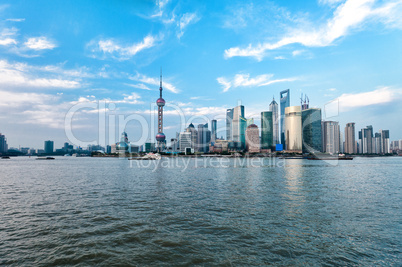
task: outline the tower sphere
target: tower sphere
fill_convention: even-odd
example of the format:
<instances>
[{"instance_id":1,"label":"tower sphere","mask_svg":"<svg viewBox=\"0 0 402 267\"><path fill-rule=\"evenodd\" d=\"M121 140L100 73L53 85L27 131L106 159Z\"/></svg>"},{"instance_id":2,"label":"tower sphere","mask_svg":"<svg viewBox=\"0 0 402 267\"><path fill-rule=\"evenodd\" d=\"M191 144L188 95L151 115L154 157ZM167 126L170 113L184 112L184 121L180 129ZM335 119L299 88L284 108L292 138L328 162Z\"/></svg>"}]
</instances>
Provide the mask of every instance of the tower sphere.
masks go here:
<instances>
[{"instance_id":1,"label":"tower sphere","mask_svg":"<svg viewBox=\"0 0 402 267\"><path fill-rule=\"evenodd\" d=\"M158 106L164 106L165 104L165 100L163 98L159 98L159 100L158 98L156 102Z\"/></svg>"},{"instance_id":2,"label":"tower sphere","mask_svg":"<svg viewBox=\"0 0 402 267\"><path fill-rule=\"evenodd\" d=\"M165 134L163 133L158 133L156 136L156 140L160 142L163 142L166 138Z\"/></svg>"}]
</instances>

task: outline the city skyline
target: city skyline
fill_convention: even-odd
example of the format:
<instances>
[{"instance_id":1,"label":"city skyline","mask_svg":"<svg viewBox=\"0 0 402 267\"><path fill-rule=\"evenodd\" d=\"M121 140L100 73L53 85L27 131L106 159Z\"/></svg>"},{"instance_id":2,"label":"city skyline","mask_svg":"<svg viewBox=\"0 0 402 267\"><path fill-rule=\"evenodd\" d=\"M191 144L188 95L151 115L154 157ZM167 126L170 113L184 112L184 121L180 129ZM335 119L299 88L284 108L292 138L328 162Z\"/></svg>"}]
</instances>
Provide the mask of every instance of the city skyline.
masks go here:
<instances>
[{"instance_id":1,"label":"city skyline","mask_svg":"<svg viewBox=\"0 0 402 267\"><path fill-rule=\"evenodd\" d=\"M401 2L355 1L311 1L302 6L293 0L288 3L252 1L246 3L229 1L184 4L170 1L152 2L117 3L99 2L95 9L91 2L81 1L78 9L67 3L13 1L0 6L1 27L0 42L0 89L1 103L0 132L7 137L9 147L42 147L45 140L54 140L56 148L67 142L64 126L65 113L75 104L103 100L116 104L115 114L142 114L149 121L149 108L158 90L160 65L164 70L164 91L167 101L164 112L164 131L169 141L180 129L176 126L178 118L169 107L169 102L179 104L187 117L205 114L210 120L217 119L217 129L225 127L225 110L238 105L239 99L246 108L244 118L254 118L258 127L261 112L268 111L273 95L279 104L279 91L291 89L290 106L298 105L301 93L309 95L311 106L322 108L324 120L338 121L341 131L348 122L355 122L356 133L368 125L374 125L373 132L389 128L391 141L402 139L402 130L398 114L402 112L401 101L401 72L400 33L402 22L400 16ZM78 113L73 127L77 136L86 141L97 135L96 114L89 109ZM132 140L138 139L139 125L131 124L126 129ZM331 103L338 103L339 111L332 113ZM312 24L317 34L312 36L308 29ZM198 119L194 125L209 123ZM359 13L358 17L353 18L347 15ZM226 136L221 132L217 132L217 137ZM297 29L305 35L296 35ZM116 128L117 139L120 134Z\"/></svg>"}]
</instances>

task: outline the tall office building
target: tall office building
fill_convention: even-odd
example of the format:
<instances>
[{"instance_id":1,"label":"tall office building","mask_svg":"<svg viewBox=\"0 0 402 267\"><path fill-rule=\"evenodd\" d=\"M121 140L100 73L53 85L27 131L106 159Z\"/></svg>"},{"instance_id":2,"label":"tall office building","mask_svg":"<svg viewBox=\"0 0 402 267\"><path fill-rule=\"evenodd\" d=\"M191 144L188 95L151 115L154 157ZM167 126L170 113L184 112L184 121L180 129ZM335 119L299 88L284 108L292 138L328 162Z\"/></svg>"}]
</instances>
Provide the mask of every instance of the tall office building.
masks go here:
<instances>
[{"instance_id":1,"label":"tall office building","mask_svg":"<svg viewBox=\"0 0 402 267\"><path fill-rule=\"evenodd\" d=\"M324 121L323 124L323 152L334 154L336 154L340 153L340 139L339 122L333 121Z\"/></svg>"},{"instance_id":2,"label":"tall office building","mask_svg":"<svg viewBox=\"0 0 402 267\"><path fill-rule=\"evenodd\" d=\"M3 136L0 132L0 153L4 153L8 151L7 139L6 138L4 134Z\"/></svg>"},{"instance_id":3,"label":"tall office building","mask_svg":"<svg viewBox=\"0 0 402 267\"><path fill-rule=\"evenodd\" d=\"M272 113L273 129L273 144L275 145L280 143L279 136L279 116L278 105L274 98L273 99L269 106L269 111L273 112Z\"/></svg>"},{"instance_id":4,"label":"tall office building","mask_svg":"<svg viewBox=\"0 0 402 267\"><path fill-rule=\"evenodd\" d=\"M233 140L232 124L233 120L233 115L234 109L227 109L226 114L226 140Z\"/></svg>"},{"instance_id":5,"label":"tall office building","mask_svg":"<svg viewBox=\"0 0 402 267\"><path fill-rule=\"evenodd\" d=\"M259 153L260 151L260 142L258 126L254 124L252 124L248 126L245 132L246 146L246 150L251 153Z\"/></svg>"},{"instance_id":6,"label":"tall office building","mask_svg":"<svg viewBox=\"0 0 402 267\"><path fill-rule=\"evenodd\" d=\"M192 148L193 144L192 143L192 137L191 132L188 131L180 133L179 140L179 144L180 152L185 153L187 148Z\"/></svg>"},{"instance_id":7,"label":"tall office building","mask_svg":"<svg viewBox=\"0 0 402 267\"><path fill-rule=\"evenodd\" d=\"M54 149L54 142L49 140L44 142L44 147L45 153L50 154L48 153L53 153Z\"/></svg>"},{"instance_id":8,"label":"tall office building","mask_svg":"<svg viewBox=\"0 0 402 267\"><path fill-rule=\"evenodd\" d=\"M199 124L198 127L197 143L198 147L198 152L200 152L207 153L209 150L209 145L211 138L211 132L208 128L208 123L204 124Z\"/></svg>"},{"instance_id":9,"label":"tall office building","mask_svg":"<svg viewBox=\"0 0 402 267\"><path fill-rule=\"evenodd\" d=\"M247 124L247 120L244 117L244 106L241 105L234 108L233 109L232 131L232 139L233 141L242 143L242 145L245 145L245 129Z\"/></svg>"},{"instance_id":10,"label":"tall office building","mask_svg":"<svg viewBox=\"0 0 402 267\"><path fill-rule=\"evenodd\" d=\"M365 154L372 154L373 152L373 127L370 125L360 131L362 132L362 153Z\"/></svg>"},{"instance_id":11,"label":"tall office building","mask_svg":"<svg viewBox=\"0 0 402 267\"><path fill-rule=\"evenodd\" d=\"M217 138L217 120L212 120L211 123L211 134L212 132L211 141L214 142L215 142Z\"/></svg>"},{"instance_id":12,"label":"tall office building","mask_svg":"<svg viewBox=\"0 0 402 267\"><path fill-rule=\"evenodd\" d=\"M355 123L351 122L352 123L347 123L345 129L345 147L344 152L348 154L352 154L357 153L357 151L355 145Z\"/></svg>"},{"instance_id":13,"label":"tall office building","mask_svg":"<svg viewBox=\"0 0 402 267\"><path fill-rule=\"evenodd\" d=\"M390 145L389 134L389 130L380 130L381 138L381 153L385 154L390 153Z\"/></svg>"},{"instance_id":14,"label":"tall office building","mask_svg":"<svg viewBox=\"0 0 402 267\"><path fill-rule=\"evenodd\" d=\"M321 125L322 115L320 108L311 108L302 110L302 139L303 137L302 149L303 153L316 153L322 151L322 129Z\"/></svg>"},{"instance_id":15,"label":"tall office building","mask_svg":"<svg viewBox=\"0 0 402 267\"><path fill-rule=\"evenodd\" d=\"M379 133L375 133L374 136L374 140L375 140L374 142L375 144L373 153L377 154L381 154L381 134Z\"/></svg>"},{"instance_id":16,"label":"tall office building","mask_svg":"<svg viewBox=\"0 0 402 267\"><path fill-rule=\"evenodd\" d=\"M287 150L286 146L285 129L286 128L285 123L285 109L288 107L290 107L290 91L288 88L287 90L281 91L280 94L280 120L281 144L283 144Z\"/></svg>"},{"instance_id":17,"label":"tall office building","mask_svg":"<svg viewBox=\"0 0 402 267\"><path fill-rule=\"evenodd\" d=\"M272 111L264 111L266 112L261 112L261 149L265 150L267 149L271 149L274 143L273 142L273 120Z\"/></svg>"},{"instance_id":18,"label":"tall office building","mask_svg":"<svg viewBox=\"0 0 402 267\"><path fill-rule=\"evenodd\" d=\"M186 128L186 132L190 132L191 134L191 146L189 146L195 150L193 151L198 151L198 133L193 124L191 122L190 125Z\"/></svg>"},{"instance_id":19,"label":"tall office building","mask_svg":"<svg viewBox=\"0 0 402 267\"><path fill-rule=\"evenodd\" d=\"M286 150L290 151L301 152L302 150L302 125L301 106L292 106L285 109L285 132Z\"/></svg>"}]
</instances>

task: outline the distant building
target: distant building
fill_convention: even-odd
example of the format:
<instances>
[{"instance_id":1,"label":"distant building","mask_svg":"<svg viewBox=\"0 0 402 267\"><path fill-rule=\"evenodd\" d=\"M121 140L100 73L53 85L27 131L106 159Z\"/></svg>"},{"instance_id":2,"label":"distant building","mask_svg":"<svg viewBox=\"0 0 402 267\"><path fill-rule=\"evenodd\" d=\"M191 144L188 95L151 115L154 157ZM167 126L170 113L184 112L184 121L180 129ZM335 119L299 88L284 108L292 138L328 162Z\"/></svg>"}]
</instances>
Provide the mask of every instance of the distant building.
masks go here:
<instances>
[{"instance_id":1,"label":"distant building","mask_svg":"<svg viewBox=\"0 0 402 267\"><path fill-rule=\"evenodd\" d=\"M266 150L271 149L274 143L273 142L273 118L272 111L263 111L265 112L261 112L261 150Z\"/></svg>"},{"instance_id":2,"label":"distant building","mask_svg":"<svg viewBox=\"0 0 402 267\"><path fill-rule=\"evenodd\" d=\"M280 92L280 120L281 144L286 145L285 134L285 109L288 107L290 107L290 90L288 89ZM286 146L285 149L287 149Z\"/></svg>"},{"instance_id":3,"label":"distant building","mask_svg":"<svg viewBox=\"0 0 402 267\"><path fill-rule=\"evenodd\" d=\"M362 132L362 143L361 145L363 155L364 154L372 154L373 152L373 127L370 125L360 131Z\"/></svg>"},{"instance_id":4,"label":"distant building","mask_svg":"<svg viewBox=\"0 0 402 267\"><path fill-rule=\"evenodd\" d=\"M46 154L49 154L54 152L54 142L49 140L48 140L44 142L44 150Z\"/></svg>"},{"instance_id":5,"label":"distant building","mask_svg":"<svg viewBox=\"0 0 402 267\"><path fill-rule=\"evenodd\" d=\"M302 138L303 140L302 145L302 149L303 153L316 153L322 151L322 128L321 123L322 117L321 108L309 108L302 111Z\"/></svg>"},{"instance_id":6,"label":"distant building","mask_svg":"<svg viewBox=\"0 0 402 267\"><path fill-rule=\"evenodd\" d=\"M381 154L382 149L381 146L381 135L380 133L376 133L374 134L374 138L375 142L374 140L375 145L374 147L374 151L373 153L377 154Z\"/></svg>"},{"instance_id":7,"label":"distant building","mask_svg":"<svg viewBox=\"0 0 402 267\"><path fill-rule=\"evenodd\" d=\"M211 143L210 150L210 152L220 153L222 152L226 152L228 151L228 147L229 141L225 140L218 139L213 143Z\"/></svg>"},{"instance_id":8,"label":"distant building","mask_svg":"<svg viewBox=\"0 0 402 267\"><path fill-rule=\"evenodd\" d=\"M302 152L302 129L301 106L292 106L285 109L285 122L284 120L285 128L285 139L286 141L285 150L290 151L298 152Z\"/></svg>"},{"instance_id":9,"label":"distant building","mask_svg":"<svg viewBox=\"0 0 402 267\"><path fill-rule=\"evenodd\" d=\"M192 136L191 132L188 131L180 133L179 142L179 144L180 152L185 153L187 148L192 148Z\"/></svg>"},{"instance_id":10,"label":"distant building","mask_svg":"<svg viewBox=\"0 0 402 267\"><path fill-rule=\"evenodd\" d=\"M357 153L357 150L355 144L355 123L351 122L352 123L347 123L345 129L345 147L344 152L348 154L352 154Z\"/></svg>"},{"instance_id":11,"label":"distant building","mask_svg":"<svg viewBox=\"0 0 402 267\"><path fill-rule=\"evenodd\" d=\"M211 123L211 141L214 142L215 142L215 141L217 138L217 120L212 120Z\"/></svg>"},{"instance_id":12,"label":"distant building","mask_svg":"<svg viewBox=\"0 0 402 267\"><path fill-rule=\"evenodd\" d=\"M204 124L199 124L198 127L198 137L197 135L198 152L200 152L207 153L209 150L209 144L211 140L211 132L208 128L208 123Z\"/></svg>"},{"instance_id":13,"label":"distant building","mask_svg":"<svg viewBox=\"0 0 402 267\"><path fill-rule=\"evenodd\" d=\"M232 133L232 140L236 142L241 142L243 145L245 142L245 138L244 133L245 135L245 128L247 121L244 117L244 106L241 105L234 108L233 109Z\"/></svg>"},{"instance_id":14,"label":"distant building","mask_svg":"<svg viewBox=\"0 0 402 267\"><path fill-rule=\"evenodd\" d=\"M390 153L390 143L389 134L389 130L380 130L381 138L381 153L384 154Z\"/></svg>"},{"instance_id":15,"label":"distant building","mask_svg":"<svg viewBox=\"0 0 402 267\"><path fill-rule=\"evenodd\" d=\"M0 133L0 153L4 153L8 151L8 146L6 137Z\"/></svg>"},{"instance_id":16,"label":"distant building","mask_svg":"<svg viewBox=\"0 0 402 267\"><path fill-rule=\"evenodd\" d=\"M323 127L323 132L322 130L323 136L323 152L329 153L332 154L339 154L340 152L340 137L339 126L339 122L333 121L325 121L322 123Z\"/></svg>"},{"instance_id":17,"label":"distant building","mask_svg":"<svg viewBox=\"0 0 402 267\"><path fill-rule=\"evenodd\" d=\"M190 132L191 134L191 145L190 147L196 151L198 151L198 133L193 124L191 122L190 125L186 128L186 132Z\"/></svg>"},{"instance_id":18,"label":"distant building","mask_svg":"<svg viewBox=\"0 0 402 267\"><path fill-rule=\"evenodd\" d=\"M145 143L145 152L147 153L156 151L155 150L155 143L150 142L146 142L148 143Z\"/></svg>"},{"instance_id":19,"label":"distant building","mask_svg":"<svg viewBox=\"0 0 402 267\"><path fill-rule=\"evenodd\" d=\"M234 110L232 109L227 109L226 114L226 140L233 140L232 124L233 120L233 114Z\"/></svg>"},{"instance_id":20,"label":"distant building","mask_svg":"<svg viewBox=\"0 0 402 267\"><path fill-rule=\"evenodd\" d=\"M111 147L112 146L108 145L106 147L106 153L109 154L111 153Z\"/></svg>"},{"instance_id":21,"label":"distant building","mask_svg":"<svg viewBox=\"0 0 402 267\"><path fill-rule=\"evenodd\" d=\"M246 145L246 150L250 153L259 153L260 151L260 145L259 130L257 125L253 124L252 124L248 126L245 133ZM270 117L272 120L272 113Z\"/></svg>"},{"instance_id":22,"label":"distant building","mask_svg":"<svg viewBox=\"0 0 402 267\"><path fill-rule=\"evenodd\" d=\"M273 129L273 144L275 145L280 143L279 130L279 116L278 105L274 98L273 99L269 106L269 111L273 112L272 113Z\"/></svg>"}]
</instances>

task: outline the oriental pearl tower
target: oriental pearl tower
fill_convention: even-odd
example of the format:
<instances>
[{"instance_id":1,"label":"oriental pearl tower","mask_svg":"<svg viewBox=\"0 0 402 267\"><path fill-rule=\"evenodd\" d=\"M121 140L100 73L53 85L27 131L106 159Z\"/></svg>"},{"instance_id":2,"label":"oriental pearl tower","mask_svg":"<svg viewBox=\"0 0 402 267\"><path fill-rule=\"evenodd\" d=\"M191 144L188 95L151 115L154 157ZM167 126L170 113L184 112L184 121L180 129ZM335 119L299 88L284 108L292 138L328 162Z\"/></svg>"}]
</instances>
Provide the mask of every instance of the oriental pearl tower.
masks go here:
<instances>
[{"instance_id":1,"label":"oriental pearl tower","mask_svg":"<svg viewBox=\"0 0 402 267\"><path fill-rule=\"evenodd\" d=\"M165 143L166 136L165 135L163 132L163 108L165 104L165 100L162 97L162 71L161 69L160 80L160 89L159 87L160 92L160 96L157 100L156 103L158 107L158 132L156 136L158 151L160 152L163 150Z\"/></svg>"}]
</instances>

